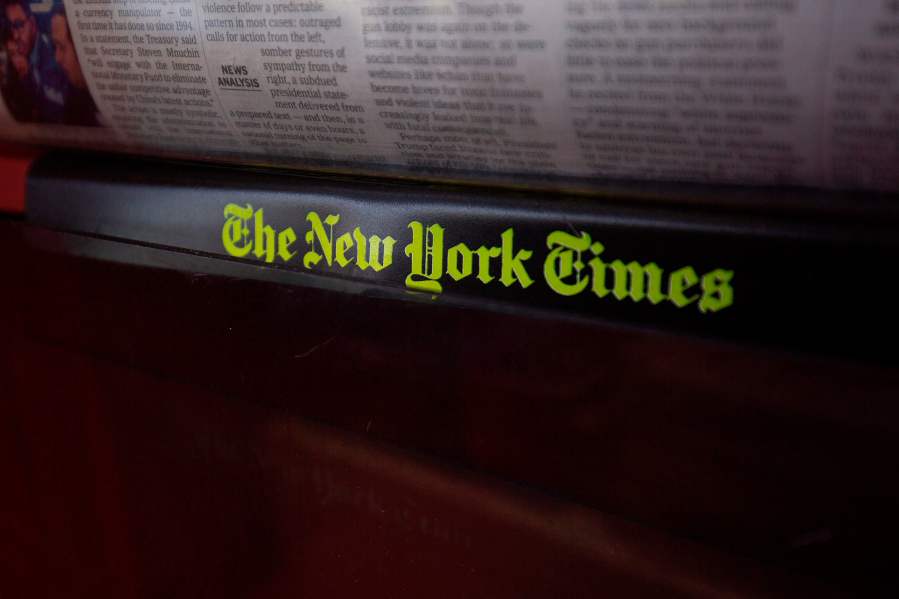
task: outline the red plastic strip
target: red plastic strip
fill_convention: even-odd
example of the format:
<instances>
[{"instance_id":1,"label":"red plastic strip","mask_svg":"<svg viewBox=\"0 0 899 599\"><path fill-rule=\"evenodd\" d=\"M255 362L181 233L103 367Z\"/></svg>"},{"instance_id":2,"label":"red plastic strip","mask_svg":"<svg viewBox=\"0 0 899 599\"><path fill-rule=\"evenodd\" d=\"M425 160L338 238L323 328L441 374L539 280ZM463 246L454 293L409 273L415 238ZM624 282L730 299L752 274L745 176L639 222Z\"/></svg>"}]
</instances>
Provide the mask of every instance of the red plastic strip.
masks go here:
<instances>
[{"instance_id":1,"label":"red plastic strip","mask_svg":"<svg viewBox=\"0 0 899 599\"><path fill-rule=\"evenodd\" d=\"M24 213L25 207L26 186L27 178L30 166L40 154L40 150L24 148L18 146L0 145L0 212L19 214Z\"/></svg>"}]
</instances>

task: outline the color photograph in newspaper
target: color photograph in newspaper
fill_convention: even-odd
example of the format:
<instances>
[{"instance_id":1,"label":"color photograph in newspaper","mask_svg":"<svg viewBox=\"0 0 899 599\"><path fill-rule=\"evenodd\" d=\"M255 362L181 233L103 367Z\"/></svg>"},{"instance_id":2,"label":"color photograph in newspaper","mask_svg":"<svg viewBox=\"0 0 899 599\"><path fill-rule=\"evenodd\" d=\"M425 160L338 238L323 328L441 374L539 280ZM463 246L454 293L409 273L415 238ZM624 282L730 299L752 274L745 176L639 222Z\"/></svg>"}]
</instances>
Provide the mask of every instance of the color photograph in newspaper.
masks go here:
<instances>
[{"instance_id":1,"label":"color photograph in newspaper","mask_svg":"<svg viewBox=\"0 0 899 599\"><path fill-rule=\"evenodd\" d=\"M62 0L43 0L37 3L26 0L3 0L0 58L0 93L10 114L16 121L89 126L99 126L98 109L91 95L75 50L68 18Z\"/></svg>"}]
</instances>

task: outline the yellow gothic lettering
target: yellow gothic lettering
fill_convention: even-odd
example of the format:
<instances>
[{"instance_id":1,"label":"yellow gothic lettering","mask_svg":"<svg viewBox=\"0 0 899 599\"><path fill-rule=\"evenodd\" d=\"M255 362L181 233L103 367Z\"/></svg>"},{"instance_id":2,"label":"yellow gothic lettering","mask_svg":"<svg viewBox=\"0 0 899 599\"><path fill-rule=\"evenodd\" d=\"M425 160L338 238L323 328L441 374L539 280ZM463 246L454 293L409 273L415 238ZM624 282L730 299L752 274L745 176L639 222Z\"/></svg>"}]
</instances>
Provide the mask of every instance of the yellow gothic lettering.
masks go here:
<instances>
[{"instance_id":1,"label":"yellow gothic lettering","mask_svg":"<svg viewBox=\"0 0 899 599\"><path fill-rule=\"evenodd\" d=\"M616 300L638 303L647 300L653 305L668 301L680 309L698 302L698 309L704 313L721 311L734 303L734 292L731 282L734 276L733 271L716 269L700 277L692 266L685 266L670 273L665 282L665 271L654 262L643 264L636 261L625 262L619 259L608 262L599 257L606 251L604 245L591 239L590 235L584 232L574 235L564 231L554 231L547 236L548 254L544 263L544 278L547 284L555 293L565 296L576 296L588 288L600 299L610 296ZM698 284L701 293L694 289Z\"/></svg>"},{"instance_id":2,"label":"yellow gothic lettering","mask_svg":"<svg viewBox=\"0 0 899 599\"><path fill-rule=\"evenodd\" d=\"M225 224L222 230L222 240L224 248L229 255L236 257L246 257L252 249L252 242L249 236L248 222L252 217L253 209L250 203L243 207L229 202L224 209Z\"/></svg>"},{"instance_id":3,"label":"yellow gothic lettering","mask_svg":"<svg viewBox=\"0 0 899 599\"><path fill-rule=\"evenodd\" d=\"M426 227L417 221L411 221L407 227L412 230L412 242L405 247L405 255L411 258L411 271L405 279L405 284L409 289L431 293L442 293L442 286L439 281L443 274L443 238L444 228L438 224L433 224Z\"/></svg>"},{"instance_id":4,"label":"yellow gothic lettering","mask_svg":"<svg viewBox=\"0 0 899 599\"><path fill-rule=\"evenodd\" d=\"M264 222L264 209L254 210L251 204L240 206L232 203L226 205L224 210L225 222L222 232L222 240L224 248L229 255L242 258L248 255L252 251L254 256L268 263L274 262L276 256L286 262L293 258L297 253L290 251L291 244L296 241L296 234L290 227L277 232ZM252 218L253 222L251 237L249 222Z\"/></svg>"},{"instance_id":5,"label":"yellow gothic lettering","mask_svg":"<svg viewBox=\"0 0 899 599\"><path fill-rule=\"evenodd\" d=\"M323 222L316 212L310 211L305 218L311 225L311 229L305 233L305 240L309 247L303 258L303 263L306 268L311 268L316 265L324 258L328 266L332 265L333 255L333 229L340 219L340 215L328 215ZM316 241L322 252L316 251ZM327 231L325 225L329 226Z\"/></svg>"},{"instance_id":6,"label":"yellow gothic lettering","mask_svg":"<svg viewBox=\"0 0 899 599\"><path fill-rule=\"evenodd\" d=\"M550 251L544 263L544 278L551 289L562 296L573 296L582 292L589 283L589 278L581 275L584 265L581 257L583 252L589 248L591 240L589 235L583 233L579 236L575 236L563 231L553 231L547 238L547 246Z\"/></svg>"}]
</instances>

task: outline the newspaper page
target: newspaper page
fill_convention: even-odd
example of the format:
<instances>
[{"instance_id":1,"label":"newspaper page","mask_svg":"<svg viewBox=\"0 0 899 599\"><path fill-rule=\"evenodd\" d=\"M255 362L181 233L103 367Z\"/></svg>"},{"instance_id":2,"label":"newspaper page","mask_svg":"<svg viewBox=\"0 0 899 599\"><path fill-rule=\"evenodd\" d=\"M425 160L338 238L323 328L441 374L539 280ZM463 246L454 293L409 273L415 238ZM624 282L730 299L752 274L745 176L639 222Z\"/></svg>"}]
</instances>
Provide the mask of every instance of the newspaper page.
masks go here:
<instances>
[{"instance_id":1,"label":"newspaper page","mask_svg":"<svg viewBox=\"0 0 899 599\"><path fill-rule=\"evenodd\" d=\"M899 0L220 0L3 0L3 43L0 49L0 137L11 140L298 167L334 166L364 171L480 180L500 176L567 180L587 189L611 178L899 190Z\"/></svg>"}]
</instances>

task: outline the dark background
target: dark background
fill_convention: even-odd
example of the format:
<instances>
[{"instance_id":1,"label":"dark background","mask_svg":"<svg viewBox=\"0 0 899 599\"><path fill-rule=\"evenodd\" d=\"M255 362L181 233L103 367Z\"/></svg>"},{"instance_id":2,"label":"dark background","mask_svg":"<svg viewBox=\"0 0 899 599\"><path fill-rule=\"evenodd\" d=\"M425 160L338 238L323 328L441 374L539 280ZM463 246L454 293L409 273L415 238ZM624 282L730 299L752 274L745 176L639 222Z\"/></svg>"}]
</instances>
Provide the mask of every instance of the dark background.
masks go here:
<instances>
[{"instance_id":1,"label":"dark background","mask_svg":"<svg viewBox=\"0 0 899 599\"><path fill-rule=\"evenodd\" d=\"M0 578L20 596L510 596L688 596L753 595L822 596L822 588L851 595L894 595L899 461L895 371L885 366L572 321L377 298L207 273L188 257L148 247L155 268L79 256L79 239L5 218L0 223L0 335L0 466L4 475L0 503Z\"/></svg>"}]
</instances>

